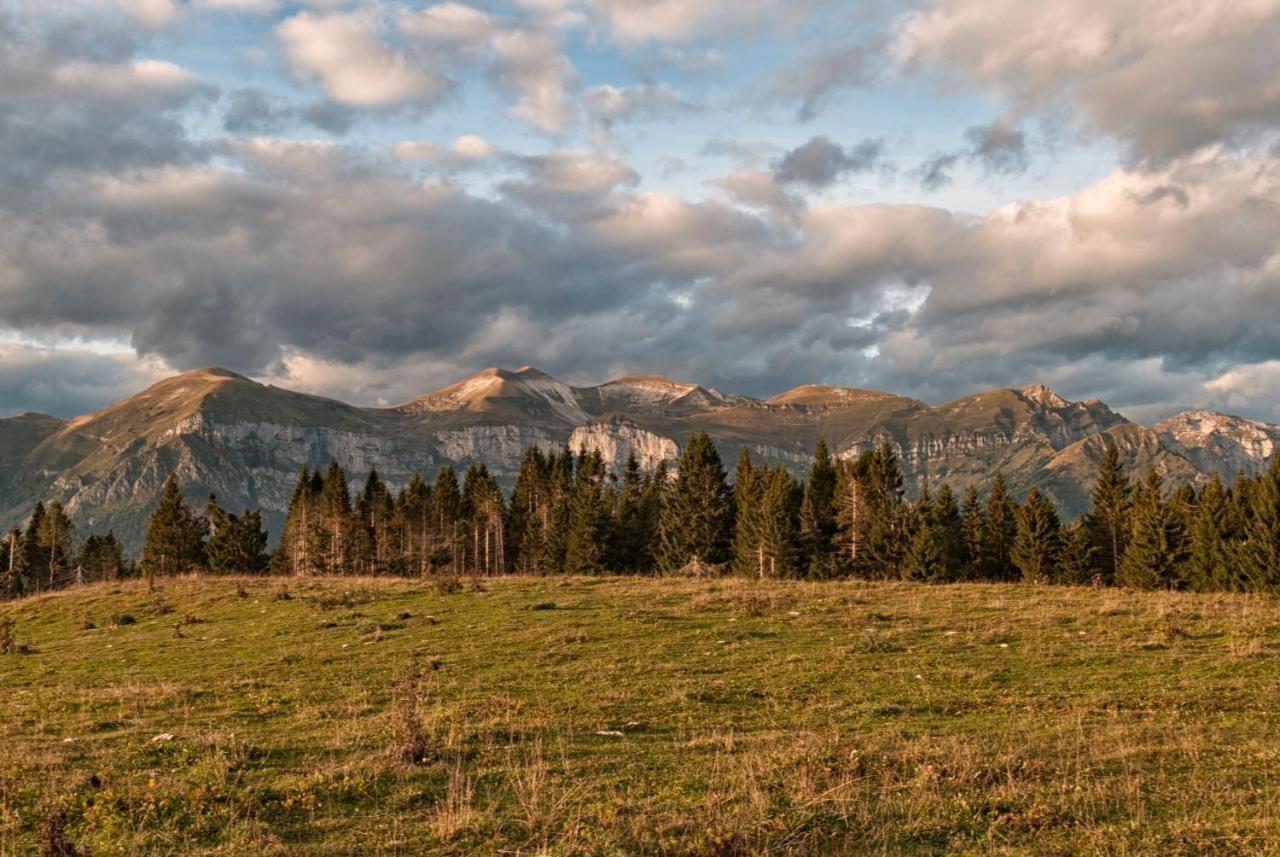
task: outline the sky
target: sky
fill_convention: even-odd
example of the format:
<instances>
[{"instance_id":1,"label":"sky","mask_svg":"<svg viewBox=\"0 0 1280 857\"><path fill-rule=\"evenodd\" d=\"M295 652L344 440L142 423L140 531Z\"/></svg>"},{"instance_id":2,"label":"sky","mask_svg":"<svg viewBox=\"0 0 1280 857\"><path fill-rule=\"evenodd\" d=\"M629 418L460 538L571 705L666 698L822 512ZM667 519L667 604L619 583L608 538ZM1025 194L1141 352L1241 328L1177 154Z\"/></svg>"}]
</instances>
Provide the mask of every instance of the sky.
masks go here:
<instances>
[{"instance_id":1,"label":"sky","mask_svg":"<svg viewBox=\"0 0 1280 857\"><path fill-rule=\"evenodd\" d=\"M277 385L375 406L406 401L486 367L533 365L573 384L650 373L762 397L808 382L889 390L938 404L988 388L1045 383L1070 399L1100 398L1139 422L1198 408L1280 420L1280 0L929 0L861 3L833 0L0 0L0 416L36 410L65 417L101 407L172 373L217 364Z\"/></svg>"}]
</instances>

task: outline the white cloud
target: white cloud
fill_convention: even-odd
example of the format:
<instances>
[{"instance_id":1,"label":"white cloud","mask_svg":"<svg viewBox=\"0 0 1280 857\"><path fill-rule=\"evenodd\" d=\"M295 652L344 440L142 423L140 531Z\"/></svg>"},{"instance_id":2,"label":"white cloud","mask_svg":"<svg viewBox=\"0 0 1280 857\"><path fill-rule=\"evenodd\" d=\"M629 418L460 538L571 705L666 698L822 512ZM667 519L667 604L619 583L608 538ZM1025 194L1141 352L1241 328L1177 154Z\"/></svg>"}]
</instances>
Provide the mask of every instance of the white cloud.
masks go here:
<instances>
[{"instance_id":1,"label":"white cloud","mask_svg":"<svg viewBox=\"0 0 1280 857\"><path fill-rule=\"evenodd\" d=\"M154 28L159 27L167 23L175 16L177 9L172 0L122 0L123 7L139 21L146 26Z\"/></svg>"},{"instance_id":2,"label":"white cloud","mask_svg":"<svg viewBox=\"0 0 1280 857\"><path fill-rule=\"evenodd\" d=\"M398 21L401 30L409 35L439 45L467 51L476 51L485 47L499 27L499 21L491 14L457 2L447 2L437 4L416 12L402 11Z\"/></svg>"},{"instance_id":3,"label":"white cloud","mask_svg":"<svg viewBox=\"0 0 1280 857\"><path fill-rule=\"evenodd\" d=\"M558 133L566 130L577 118L577 109L567 90L577 85L577 76L571 64L563 54L556 38L546 32L509 30L495 35L492 45L498 61L498 76L502 84L519 95L519 101L512 113L531 122L543 131Z\"/></svg>"},{"instance_id":4,"label":"white cloud","mask_svg":"<svg viewBox=\"0 0 1280 857\"><path fill-rule=\"evenodd\" d=\"M455 139L451 145L446 147L432 141L402 141L393 146L393 154L396 159L403 161L422 161L434 163L445 169L458 170L476 166L492 159L498 154L498 150L491 142L477 135L464 135Z\"/></svg>"},{"instance_id":5,"label":"white cloud","mask_svg":"<svg viewBox=\"0 0 1280 857\"><path fill-rule=\"evenodd\" d=\"M412 102L429 102L441 96L449 85L445 79L429 70L416 67L403 55L392 49L378 34L375 19L370 13L345 13L322 14L302 12L280 23L276 31L284 44L294 70L303 76L316 78L334 101L357 107L377 107Z\"/></svg>"},{"instance_id":6,"label":"white cloud","mask_svg":"<svg viewBox=\"0 0 1280 857\"><path fill-rule=\"evenodd\" d=\"M1108 3L1079 0L1033 4L1012 0L932 0L924 10L902 19L894 45L899 59L909 65L941 68L956 82L989 88L1003 95L1017 108L1028 111L1051 110L1066 105L1078 111L1086 127L1124 141L1139 158L1168 159L1214 143L1244 144L1275 133L1280 111L1280 0L1197 0L1191 3L1154 0Z\"/></svg>"}]
</instances>

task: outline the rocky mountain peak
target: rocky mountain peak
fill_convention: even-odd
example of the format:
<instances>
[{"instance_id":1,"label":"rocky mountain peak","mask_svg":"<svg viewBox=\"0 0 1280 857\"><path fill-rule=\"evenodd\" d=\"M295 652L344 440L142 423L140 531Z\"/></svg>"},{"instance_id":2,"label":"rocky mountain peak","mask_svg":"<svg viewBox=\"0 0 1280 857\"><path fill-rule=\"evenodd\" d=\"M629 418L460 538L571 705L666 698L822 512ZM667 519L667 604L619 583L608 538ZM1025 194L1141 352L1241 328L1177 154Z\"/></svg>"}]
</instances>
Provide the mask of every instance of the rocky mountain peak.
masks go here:
<instances>
[{"instance_id":1,"label":"rocky mountain peak","mask_svg":"<svg viewBox=\"0 0 1280 857\"><path fill-rule=\"evenodd\" d=\"M1050 388L1042 384L1034 384L1022 388L1019 392L1025 398L1043 407L1056 408L1064 408L1073 404L1060 396Z\"/></svg>"}]
</instances>

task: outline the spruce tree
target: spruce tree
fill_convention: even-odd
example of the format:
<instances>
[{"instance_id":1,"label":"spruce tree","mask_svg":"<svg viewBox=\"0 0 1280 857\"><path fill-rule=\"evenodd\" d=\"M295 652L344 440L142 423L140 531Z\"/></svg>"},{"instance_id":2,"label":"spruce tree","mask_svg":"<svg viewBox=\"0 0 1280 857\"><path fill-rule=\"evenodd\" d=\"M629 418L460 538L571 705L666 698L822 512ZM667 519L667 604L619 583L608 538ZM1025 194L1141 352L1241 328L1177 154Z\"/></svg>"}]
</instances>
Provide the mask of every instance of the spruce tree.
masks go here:
<instances>
[{"instance_id":1,"label":"spruce tree","mask_svg":"<svg viewBox=\"0 0 1280 857\"><path fill-rule=\"evenodd\" d=\"M205 525L184 502L177 476L172 473L164 484L158 504L149 519L140 565L148 579L194 571L203 565Z\"/></svg>"},{"instance_id":2,"label":"spruce tree","mask_svg":"<svg viewBox=\"0 0 1280 857\"><path fill-rule=\"evenodd\" d=\"M643 541L646 535L643 519L643 505L644 479L638 459L633 449L628 456L609 527L608 550L610 567L618 572L635 573L644 570L646 553Z\"/></svg>"},{"instance_id":3,"label":"spruce tree","mask_svg":"<svg viewBox=\"0 0 1280 857\"><path fill-rule=\"evenodd\" d=\"M759 541L760 571L766 576L776 578L794 577L798 573L797 520L800 503L800 491L785 468L780 466L761 473L757 480L761 486L756 528Z\"/></svg>"},{"instance_id":4,"label":"spruce tree","mask_svg":"<svg viewBox=\"0 0 1280 857\"><path fill-rule=\"evenodd\" d=\"M424 577L429 569L429 559L431 551L431 489L419 473L414 472L405 488L396 499L395 513L399 528L399 541L401 555L400 572Z\"/></svg>"},{"instance_id":5,"label":"spruce tree","mask_svg":"<svg viewBox=\"0 0 1280 857\"><path fill-rule=\"evenodd\" d=\"M48 577L49 570L47 561L48 555L40 546L40 536L46 516L46 507L42 501L37 501L23 533L21 552L21 562L22 576L25 582L25 591L40 591Z\"/></svg>"},{"instance_id":6,"label":"spruce tree","mask_svg":"<svg viewBox=\"0 0 1280 857\"><path fill-rule=\"evenodd\" d=\"M37 527L37 541L46 575L46 588L51 589L56 588L65 577L68 569L73 558L71 544L74 528L64 511L60 502L55 500L48 505L45 514Z\"/></svg>"},{"instance_id":7,"label":"spruce tree","mask_svg":"<svg viewBox=\"0 0 1280 857\"><path fill-rule=\"evenodd\" d=\"M602 457L598 449L580 454L570 495L565 561L566 571L575 574L594 574L605 570L605 539L607 520L603 499L605 470Z\"/></svg>"},{"instance_id":8,"label":"spruce tree","mask_svg":"<svg viewBox=\"0 0 1280 857\"><path fill-rule=\"evenodd\" d=\"M461 493L453 466L446 465L439 470L432 491L432 505L434 541L439 547L431 559L432 569L445 568L455 576L461 574L461 549L462 545L461 522Z\"/></svg>"},{"instance_id":9,"label":"spruce tree","mask_svg":"<svg viewBox=\"0 0 1280 857\"><path fill-rule=\"evenodd\" d=\"M949 485L943 482L934 506L934 524L941 540L944 571L941 579L947 581L957 581L963 579L968 562L968 550L966 542L965 524L963 516Z\"/></svg>"},{"instance_id":10,"label":"spruce tree","mask_svg":"<svg viewBox=\"0 0 1280 857\"><path fill-rule=\"evenodd\" d=\"M981 574L989 580L1006 581L1017 579L1019 573L1010 558L1017 532L1017 507L1009 496L1003 474L998 472L994 480L985 506L979 565Z\"/></svg>"},{"instance_id":11,"label":"spruce tree","mask_svg":"<svg viewBox=\"0 0 1280 857\"><path fill-rule=\"evenodd\" d=\"M1096 554L1097 550L1092 533L1084 518L1079 518L1062 530L1062 547L1059 555L1057 576L1054 582L1066 584L1081 584L1089 582L1096 572Z\"/></svg>"},{"instance_id":12,"label":"spruce tree","mask_svg":"<svg viewBox=\"0 0 1280 857\"><path fill-rule=\"evenodd\" d=\"M1177 582L1185 550L1181 521L1163 497L1163 482L1153 467L1134 494L1130 515L1130 531L1117 581L1120 585L1141 589L1152 589L1164 586L1171 586Z\"/></svg>"},{"instance_id":13,"label":"spruce tree","mask_svg":"<svg viewBox=\"0 0 1280 857\"><path fill-rule=\"evenodd\" d=\"M936 507L926 484L911 511L908 548L901 564L902 579L926 582L941 582L947 579L948 571L944 555L945 549L943 534L937 525Z\"/></svg>"},{"instance_id":14,"label":"spruce tree","mask_svg":"<svg viewBox=\"0 0 1280 857\"><path fill-rule=\"evenodd\" d=\"M1238 549L1241 533L1238 519L1229 494L1216 473L1197 496L1188 531L1188 553L1184 576L1186 587L1194 591L1230 591L1244 588L1247 582L1238 572L1241 564Z\"/></svg>"},{"instance_id":15,"label":"spruce tree","mask_svg":"<svg viewBox=\"0 0 1280 857\"><path fill-rule=\"evenodd\" d=\"M981 572L980 566L984 553L982 537L986 527L985 511L975 486L971 485L967 488L961 510L961 515L966 564L962 572L963 579L970 579L980 576Z\"/></svg>"},{"instance_id":16,"label":"spruce tree","mask_svg":"<svg viewBox=\"0 0 1280 857\"><path fill-rule=\"evenodd\" d=\"M734 531L732 541L732 568L738 574L751 577L764 577L766 571L761 543L760 530L761 505L765 484L751 460L749 452L744 446L740 452L733 485Z\"/></svg>"},{"instance_id":17,"label":"spruce tree","mask_svg":"<svg viewBox=\"0 0 1280 857\"><path fill-rule=\"evenodd\" d=\"M325 552L325 570L328 575L348 574L356 570L349 566L349 554L352 547L351 531L353 527L351 498L346 473L336 461L332 459L324 474L320 499L320 509L323 525Z\"/></svg>"},{"instance_id":18,"label":"spruce tree","mask_svg":"<svg viewBox=\"0 0 1280 857\"><path fill-rule=\"evenodd\" d=\"M800 522L800 545L807 574L811 577L829 577L832 572L832 556L836 526L835 496L837 487L837 471L824 439L819 438L815 446L814 459L806 482L799 516Z\"/></svg>"},{"instance_id":19,"label":"spruce tree","mask_svg":"<svg viewBox=\"0 0 1280 857\"><path fill-rule=\"evenodd\" d=\"M1131 528L1129 518L1129 511L1131 503L1131 487L1121 465L1117 448L1109 443L1099 466L1096 484L1092 494L1093 508L1087 518L1088 525L1093 535L1099 572L1106 582L1114 582L1117 578Z\"/></svg>"},{"instance_id":20,"label":"spruce tree","mask_svg":"<svg viewBox=\"0 0 1280 857\"><path fill-rule=\"evenodd\" d=\"M692 561L697 560L713 565L724 562L727 558L732 523L729 490L725 480L726 475L719 455L709 435L701 431L691 437L682 454L676 479L667 497L662 514L657 559L659 570L668 573L678 571Z\"/></svg>"},{"instance_id":21,"label":"spruce tree","mask_svg":"<svg viewBox=\"0 0 1280 857\"><path fill-rule=\"evenodd\" d=\"M1249 501L1250 514L1244 528L1244 542L1241 552L1241 570L1247 589L1258 591L1273 588L1280 582L1280 454L1273 457L1270 466L1251 486Z\"/></svg>"},{"instance_id":22,"label":"spruce tree","mask_svg":"<svg viewBox=\"0 0 1280 857\"><path fill-rule=\"evenodd\" d=\"M1017 531L1010 555L1011 562L1019 570L1024 581L1030 583L1050 583L1056 575L1062 548L1060 521L1051 501L1033 487L1017 512Z\"/></svg>"}]
</instances>

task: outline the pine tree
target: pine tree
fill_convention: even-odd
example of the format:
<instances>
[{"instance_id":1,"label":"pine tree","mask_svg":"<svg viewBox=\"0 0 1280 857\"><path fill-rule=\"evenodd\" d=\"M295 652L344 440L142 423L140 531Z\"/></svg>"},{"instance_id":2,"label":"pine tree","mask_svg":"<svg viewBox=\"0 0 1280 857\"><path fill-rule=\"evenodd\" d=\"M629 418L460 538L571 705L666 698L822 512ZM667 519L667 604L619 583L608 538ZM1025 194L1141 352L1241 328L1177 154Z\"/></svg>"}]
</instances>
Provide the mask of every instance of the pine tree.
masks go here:
<instances>
[{"instance_id":1,"label":"pine tree","mask_svg":"<svg viewBox=\"0 0 1280 857\"><path fill-rule=\"evenodd\" d=\"M1062 548L1060 521L1051 501L1033 487L1017 513L1017 531L1010 555L1011 562L1020 572L1024 581L1030 583L1050 583L1056 575Z\"/></svg>"},{"instance_id":2,"label":"pine tree","mask_svg":"<svg viewBox=\"0 0 1280 857\"><path fill-rule=\"evenodd\" d=\"M1009 496L1003 474L998 472L988 495L984 513L984 523L981 539L981 555L978 563L981 574L989 580L1006 581L1017 579L1019 573L1010 558L1017 532L1017 507Z\"/></svg>"},{"instance_id":3,"label":"pine tree","mask_svg":"<svg viewBox=\"0 0 1280 857\"><path fill-rule=\"evenodd\" d=\"M320 505L323 483L318 474L311 472L305 465L300 472L289 501L280 544L272 558L272 564L276 573L298 576L324 573L324 535Z\"/></svg>"},{"instance_id":4,"label":"pine tree","mask_svg":"<svg viewBox=\"0 0 1280 857\"><path fill-rule=\"evenodd\" d=\"M749 451L745 447L740 450L732 492L734 514L734 530L731 549L731 560L733 571L744 576L764 577L766 572L761 545L761 503L765 486L750 457Z\"/></svg>"},{"instance_id":5,"label":"pine tree","mask_svg":"<svg viewBox=\"0 0 1280 857\"><path fill-rule=\"evenodd\" d=\"M1163 483L1158 473L1152 468L1135 493L1130 511L1130 531L1117 581L1120 585L1142 589L1151 589L1175 584L1179 577L1179 567L1185 553L1184 536L1180 519L1163 497Z\"/></svg>"},{"instance_id":6,"label":"pine tree","mask_svg":"<svg viewBox=\"0 0 1280 857\"><path fill-rule=\"evenodd\" d=\"M903 479L892 444L885 442L859 456L855 461L843 468L838 480L837 497L837 526L844 566L867 576L894 577L899 575L902 561L910 542L907 525L910 513L903 503Z\"/></svg>"},{"instance_id":7,"label":"pine tree","mask_svg":"<svg viewBox=\"0 0 1280 857\"><path fill-rule=\"evenodd\" d=\"M642 518L643 510L644 477L636 453L631 450L625 463L621 485L618 491L613 515L609 524L608 553L608 564L614 570L627 573L636 573L644 570L646 553L643 541L646 535Z\"/></svg>"},{"instance_id":8,"label":"pine tree","mask_svg":"<svg viewBox=\"0 0 1280 857\"><path fill-rule=\"evenodd\" d=\"M140 564L149 581L158 576L172 575L196 570L203 565L205 524L192 511L183 500L180 485L175 475L170 474L163 487L158 504L150 517Z\"/></svg>"},{"instance_id":9,"label":"pine tree","mask_svg":"<svg viewBox=\"0 0 1280 857\"><path fill-rule=\"evenodd\" d=\"M1131 487L1120 463L1118 449L1109 443L1099 466L1097 481L1092 494L1093 510L1086 518L1097 548L1098 572L1106 582L1114 582L1117 578L1131 528L1129 518L1129 511L1132 500Z\"/></svg>"},{"instance_id":10,"label":"pine tree","mask_svg":"<svg viewBox=\"0 0 1280 857\"><path fill-rule=\"evenodd\" d=\"M46 589L55 589L66 576L70 563L73 558L71 544L74 528L64 511L61 503L55 500L47 506L46 513L37 527L37 544L42 556L42 563L47 574Z\"/></svg>"},{"instance_id":11,"label":"pine tree","mask_svg":"<svg viewBox=\"0 0 1280 857\"><path fill-rule=\"evenodd\" d=\"M961 510L961 515L966 564L962 572L962 579L971 579L981 575L980 565L984 555L983 534L986 528L986 518L984 509L975 486L971 485L967 488Z\"/></svg>"},{"instance_id":12,"label":"pine tree","mask_svg":"<svg viewBox=\"0 0 1280 857\"><path fill-rule=\"evenodd\" d=\"M331 460L324 474L320 500L320 509L323 525L325 553L324 562L326 573L334 576L352 572L348 558L352 547L352 507L349 487L345 472L335 460Z\"/></svg>"},{"instance_id":13,"label":"pine tree","mask_svg":"<svg viewBox=\"0 0 1280 857\"><path fill-rule=\"evenodd\" d=\"M669 573L677 571L695 559L715 566L727 559L732 522L729 492L721 459L709 435L700 431L692 436L682 454L676 479L666 500L662 515L657 560L660 570Z\"/></svg>"},{"instance_id":14,"label":"pine tree","mask_svg":"<svg viewBox=\"0 0 1280 857\"><path fill-rule=\"evenodd\" d=\"M439 469L432 491L433 541L438 547L429 560L433 570L444 568L456 577L462 572L461 493L454 468L447 465Z\"/></svg>"},{"instance_id":15,"label":"pine tree","mask_svg":"<svg viewBox=\"0 0 1280 857\"><path fill-rule=\"evenodd\" d=\"M909 545L901 566L902 579L926 582L941 582L946 580L948 571L944 556L945 550L943 535L937 524L936 507L926 484L911 511Z\"/></svg>"},{"instance_id":16,"label":"pine tree","mask_svg":"<svg viewBox=\"0 0 1280 857\"><path fill-rule=\"evenodd\" d=\"M968 550L965 538L965 524L963 516L952 491L948 484L944 483L939 491L934 510L934 525L940 535L942 550L942 559L944 570L942 579L946 581L957 581L963 579L968 562Z\"/></svg>"},{"instance_id":17,"label":"pine tree","mask_svg":"<svg viewBox=\"0 0 1280 857\"><path fill-rule=\"evenodd\" d=\"M266 552L268 537L262 525L261 510L248 510L239 515L232 514L218 506L212 494L207 504L206 515L209 531L205 549L206 566L214 573L234 573L255 574L266 570L268 559Z\"/></svg>"},{"instance_id":18,"label":"pine tree","mask_svg":"<svg viewBox=\"0 0 1280 857\"><path fill-rule=\"evenodd\" d=\"M836 469L824 439L820 438L815 445L814 458L804 489L803 499L800 511L800 543L807 574L811 577L828 577L833 573L832 558L836 528L835 498L838 478Z\"/></svg>"},{"instance_id":19,"label":"pine tree","mask_svg":"<svg viewBox=\"0 0 1280 857\"><path fill-rule=\"evenodd\" d=\"M1059 555L1058 573L1054 582L1066 584L1086 584L1096 573L1097 562L1096 557L1097 548L1094 542L1093 534L1084 518L1080 518L1062 530L1062 547Z\"/></svg>"},{"instance_id":20,"label":"pine tree","mask_svg":"<svg viewBox=\"0 0 1280 857\"><path fill-rule=\"evenodd\" d=\"M1246 587L1251 590L1259 591L1275 587L1280 581L1280 455L1273 457L1270 466L1253 484L1250 491L1249 504L1250 514L1244 528L1244 542L1240 552L1242 573Z\"/></svg>"},{"instance_id":21,"label":"pine tree","mask_svg":"<svg viewBox=\"0 0 1280 857\"><path fill-rule=\"evenodd\" d=\"M395 513L399 528L399 542L401 553L401 573L409 573L423 578L429 570L429 559L431 552L431 490L420 474L414 472L402 493L396 499Z\"/></svg>"},{"instance_id":22,"label":"pine tree","mask_svg":"<svg viewBox=\"0 0 1280 857\"><path fill-rule=\"evenodd\" d=\"M567 571L576 574L594 574L605 570L605 549L606 518L603 498L605 470L601 453L597 450L583 452L579 457L569 502L569 512L565 562Z\"/></svg>"},{"instance_id":23,"label":"pine tree","mask_svg":"<svg viewBox=\"0 0 1280 857\"><path fill-rule=\"evenodd\" d=\"M26 591L40 591L48 577L48 554L42 550L40 543L40 535L46 515L46 509L43 502L38 500L24 530L20 555L21 559L20 563Z\"/></svg>"},{"instance_id":24,"label":"pine tree","mask_svg":"<svg viewBox=\"0 0 1280 857\"><path fill-rule=\"evenodd\" d=\"M1245 588L1248 582L1238 571L1242 564L1239 560L1240 523L1228 492L1216 473L1198 494L1188 529L1188 553L1185 575L1186 587L1194 591L1230 591Z\"/></svg>"},{"instance_id":25,"label":"pine tree","mask_svg":"<svg viewBox=\"0 0 1280 857\"><path fill-rule=\"evenodd\" d=\"M76 568L85 581L108 581L121 579L126 571L126 564L121 546L113 532L109 531L104 537L92 533L82 544L76 560Z\"/></svg>"},{"instance_id":26,"label":"pine tree","mask_svg":"<svg viewBox=\"0 0 1280 857\"><path fill-rule=\"evenodd\" d=\"M760 570L763 575L775 578L795 577L798 571L797 521L801 499L800 491L785 468L780 466L760 474L758 481L761 485L759 513L756 528L759 542Z\"/></svg>"},{"instance_id":27,"label":"pine tree","mask_svg":"<svg viewBox=\"0 0 1280 857\"><path fill-rule=\"evenodd\" d=\"M575 465L574 455L566 448L551 461L547 478L546 521L543 531L543 553L540 563L543 573L559 574L565 572L570 521L570 504Z\"/></svg>"}]
</instances>

